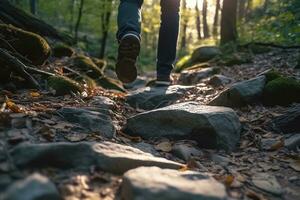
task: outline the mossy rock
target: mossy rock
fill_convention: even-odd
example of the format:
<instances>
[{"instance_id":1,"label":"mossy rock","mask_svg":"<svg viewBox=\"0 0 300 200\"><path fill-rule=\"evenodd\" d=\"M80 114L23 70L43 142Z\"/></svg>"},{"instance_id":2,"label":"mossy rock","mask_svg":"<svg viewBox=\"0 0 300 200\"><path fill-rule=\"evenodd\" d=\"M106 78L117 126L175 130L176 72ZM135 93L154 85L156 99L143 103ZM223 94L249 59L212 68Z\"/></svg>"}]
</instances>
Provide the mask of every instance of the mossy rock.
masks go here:
<instances>
[{"instance_id":1,"label":"mossy rock","mask_svg":"<svg viewBox=\"0 0 300 200\"><path fill-rule=\"evenodd\" d=\"M201 64L197 64L192 66L185 69L184 71L192 71L200 69L208 68L212 66L208 63L199 63Z\"/></svg>"},{"instance_id":2,"label":"mossy rock","mask_svg":"<svg viewBox=\"0 0 300 200\"><path fill-rule=\"evenodd\" d=\"M273 80L266 84L264 91L263 98L265 104L271 106L276 105L280 105L284 106L288 105L292 103L300 102L300 82L292 78L286 77L280 77Z\"/></svg>"},{"instance_id":3,"label":"mossy rock","mask_svg":"<svg viewBox=\"0 0 300 200\"><path fill-rule=\"evenodd\" d=\"M216 57L216 56L220 56L222 53L219 47L215 46L202 46L197 48L193 51L193 52L190 59L192 63L197 63L206 62Z\"/></svg>"},{"instance_id":4,"label":"mossy rock","mask_svg":"<svg viewBox=\"0 0 300 200\"><path fill-rule=\"evenodd\" d=\"M250 63L252 63L252 61L251 57L247 54L238 53L234 53L230 55L225 55L220 58L220 64L222 64L228 66L240 65Z\"/></svg>"},{"instance_id":5,"label":"mossy rock","mask_svg":"<svg viewBox=\"0 0 300 200\"><path fill-rule=\"evenodd\" d=\"M59 58L66 57L70 57L75 53L74 49L69 46L65 44L59 44L55 45L52 49L52 56Z\"/></svg>"},{"instance_id":6,"label":"mossy rock","mask_svg":"<svg viewBox=\"0 0 300 200\"><path fill-rule=\"evenodd\" d=\"M47 60L51 53L51 49L49 45L45 39L38 35L34 33L26 31L23 30L10 25L6 25L0 24L0 33L9 44L19 53L28 59L35 65L42 65Z\"/></svg>"},{"instance_id":7,"label":"mossy rock","mask_svg":"<svg viewBox=\"0 0 300 200\"><path fill-rule=\"evenodd\" d=\"M249 48L250 51L254 54L261 54L270 52L272 49L271 47L265 46L260 45L250 44L248 48Z\"/></svg>"},{"instance_id":8,"label":"mossy rock","mask_svg":"<svg viewBox=\"0 0 300 200\"><path fill-rule=\"evenodd\" d=\"M82 86L77 82L71 79L64 76L52 76L48 78L48 84L49 88L51 88L55 90L55 95L59 96L73 93L82 92L83 90Z\"/></svg>"},{"instance_id":9,"label":"mossy rock","mask_svg":"<svg viewBox=\"0 0 300 200\"><path fill-rule=\"evenodd\" d=\"M107 65L107 62L105 60L96 58L91 58L92 60L96 65L100 70L101 68L102 73L104 71Z\"/></svg>"},{"instance_id":10,"label":"mossy rock","mask_svg":"<svg viewBox=\"0 0 300 200\"><path fill-rule=\"evenodd\" d=\"M181 73L180 72L188 67L190 67L192 65L190 60L191 56L192 55L187 55L183 57L176 63L174 71L177 73Z\"/></svg>"},{"instance_id":11,"label":"mossy rock","mask_svg":"<svg viewBox=\"0 0 300 200\"><path fill-rule=\"evenodd\" d=\"M267 81L267 83L276 79L282 77L281 73L273 69L271 70L265 74Z\"/></svg>"},{"instance_id":12,"label":"mossy rock","mask_svg":"<svg viewBox=\"0 0 300 200\"><path fill-rule=\"evenodd\" d=\"M103 72L102 71L92 60L92 59L86 56L80 55L81 56L76 56L73 60L73 64L78 70L78 71L82 72L88 76L94 79L96 79L103 76Z\"/></svg>"},{"instance_id":13,"label":"mossy rock","mask_svg":"<svg viewBox=\"0 0 300 200\"><path fill-rule=\"evenodd\" d=\"M117 90L123 92L125 92L125 90L122 85L120 81L107 77L104 76L102 77L97 80L97 84L103 88L106 89L113 90Z\"/></svg>"},{"instance_id":14,"label":"mossy rock","mask_svg":"<svg viewBox=\"0 0 300 200\"><path fill-rule=\"evenodd\" d=\"M95 89L97 86L97 84L95 80L87 76L81 75L83 76L77 76L74 80L79 83L83 85L86 88L91 89Z\"/></svg>"}]
</instances>

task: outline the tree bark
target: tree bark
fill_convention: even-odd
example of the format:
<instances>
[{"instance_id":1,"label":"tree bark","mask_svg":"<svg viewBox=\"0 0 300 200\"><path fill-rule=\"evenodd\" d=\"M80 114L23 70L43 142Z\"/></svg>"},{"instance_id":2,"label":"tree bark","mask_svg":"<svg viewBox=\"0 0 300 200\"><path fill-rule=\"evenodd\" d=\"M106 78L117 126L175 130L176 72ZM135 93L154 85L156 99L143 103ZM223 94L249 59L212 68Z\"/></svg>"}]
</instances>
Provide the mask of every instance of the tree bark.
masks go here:
<instances>
[{"instance_id":1,"label":"tree bark","mask_svg":"<svg viewBox=\"0 0 300 200\"><path fill-rule=\"evenodd\" d=\"M208 24L207 21L207 0L203 0L203 8L202 12L203 16L203 30L204 38L208 38L210 37Z\"/></svg>"},{"instance_id":2,"label":"tree bark","mask_svg":"<svg viewBox=\"0 0 300 200\"><path fill-rule=\"evenodd\" d=\"M216 35L214 36L218 35L218 31L219 19L220 3L220 0L216 0L216 6L214 19L213 30L213 35Z\"/></svg>"},{"instance_id":3,"label":"tree bark","mask_svg":"<svg viewBox=\"0 0 300 200\"><path fill-rule=\"evenodd\" d=\"M195 9L196 15L196 22L197 36L198 40L201 40L202 39L201 30L201 22L200 11L198 3L198 1L196 1L196 5Z\"/></svg>"},{"instance_id":4,"label":"tree bark","mask_svg":"<svg viewBox=\"0 0 300 200\"><path fill-rule=\"evenodd\" d=\"M185 48L186 47L187 35L187 28L188 20L187 16L183 16L182 31L181 46L181 48ZM186 1L187 0L183 0L182 3L182 10L185 14L187 10Z\"/></svg>"},{"instance_id":5,"label":"tree bark","mask_svg":"<svg viewBox=\"0 0 300 200\"><path fill-rule=\"evenodd\" d=\"M222 15L221 26L221 45L225 44L229 42L235 42L237 39L237 25L236 27L237 19L237 0L224 0L223 3Z\"/></svg>"},{"instance_id":6,"label":"tree bark","mask_svg":"<svg viewBox=\"0 0 300 200\"><path fill-rule=\"evenodd\" d=\"M107 0L109 1L105 1L103 5L103 12L101 15L101 20L102 36L101 41L100 54L99 56L102 60L104 58L105 54L106 47L108 36L110 24L110 20L112 12L112 0Z\"/></svg>"},{"instance_id":7,"label":"tree bark","mask_svg":"<svg viewBox=\"0 0 300 200\"><path fill-rule=\"evenodd\" d=\"M37 9L37 4L36 0L30 0L29 4L30 2L30 10L31 14L36 15Z\"/></svg>"},{"instance_id":8,"label":"tree bark","mask_svg":"<svg viewBox=\"0 0 300 200\"><path fill-rule=\"evenodd\" d=\"M74 32L75 30L74 37L75 43L79 42L78 41L78 33L81 20L83 11L84 4L84 0L80 0L79 10L77 19L75 27L75 28Z\"/></svg>"}]
</instances>

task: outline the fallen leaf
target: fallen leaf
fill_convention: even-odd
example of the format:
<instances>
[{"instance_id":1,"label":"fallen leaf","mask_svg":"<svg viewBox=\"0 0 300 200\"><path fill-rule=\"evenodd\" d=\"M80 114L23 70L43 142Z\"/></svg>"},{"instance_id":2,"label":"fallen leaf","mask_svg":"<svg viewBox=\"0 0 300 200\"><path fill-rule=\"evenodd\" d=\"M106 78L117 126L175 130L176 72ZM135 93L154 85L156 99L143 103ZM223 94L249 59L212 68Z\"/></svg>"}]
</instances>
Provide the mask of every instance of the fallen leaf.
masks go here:
<instances>
[{"instance_id":1,"label":"fallen leaf","mask_svg":"<svg viewBox=\"0 0 300 200\"><path fill-rule=\"evenodd\" d=\"M172 149L172 144L169 142L162 142L160 143L156 145L155 144L155 149L161 151L166 152L170 152Z\"/></svg>"},{"instance_id":2,"label":"fallen leaf","mask_svg":"<svg viewBox=\"0 0 300 200\"><path fill-rule=\"evenodd\" d=\"M281 140L272 145L270 148L271 151L275 151L281 149L283 146L284 148L284 141L282 138Z\"/></svg>"},{"instance_id":3,"label":"fallen leaf","mask_svg":"<svg viewBox=\"0 0 300 200\"><path fill-rule=\"evenodd\" d=\"M230 187L234 181L235 179L235 177L231 175L229 175L225 177L224 184L228 187Z\"/></svg>"},{"instance_id":4,"label":"fallen leaf","mask_svg":"<svg viewBox=\"0 0 300 200\"><path fill-rule=\"evenodd\" d=\"M11 111L16 113L20 113L24 112L24 109L13 102L9 99L6 100L6 105Z\"/></svg>"},{"instance_id":5,"label":"fallen leaf","mask_svg":"<svg viewBox=\"0 0 300 200\"><path fill-rule=\"evenodd\" d=\"M41 96L41 94L37 92L30 92L30 96L33 98L36 98Z\"/></svg>"}]
</instances>

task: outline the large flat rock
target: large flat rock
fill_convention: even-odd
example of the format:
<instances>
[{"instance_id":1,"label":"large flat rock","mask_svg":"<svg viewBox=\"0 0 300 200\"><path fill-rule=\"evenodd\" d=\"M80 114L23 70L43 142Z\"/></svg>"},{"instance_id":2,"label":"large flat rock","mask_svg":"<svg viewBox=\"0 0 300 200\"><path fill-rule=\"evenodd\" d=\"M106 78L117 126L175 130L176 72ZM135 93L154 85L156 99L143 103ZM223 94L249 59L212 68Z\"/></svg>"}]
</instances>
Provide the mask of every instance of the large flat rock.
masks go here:
<instances>
[{"instance_id":1,"label":"large flat rock","mask_svg":"<svg viewBox=\"0 0 300 200\"><path fill-rule=\"evenodd\" d=\"M65 169L75 168L84 169L88 169L92 166L95 166L107 172L121 174L131 169L141 166L157 166L162 168L179 169L181 164L162 158L154 156L132 147L109 142L93 143L88 143L82 142L80 143L59 143L37 144L27 144L21 145L12 150L11 155L17 167L22 168L34 168L51 167Z\"/></svg>"},{"instance_id":2,"label":"large flat rock","mask_svg":"<svg viewBox=\"0 0 300 200\"><path fill-rule=\"evenodd\" d=\"M181 103L150 111L139 114L128 119L124 131L131 135L140 136L146 139L158 137L168 137L182 139L189 139L196 140L201 147L213 148L229 150L233 150L238 142L240 137L240 132L241 126L238 117L234 111L230 108L210 106L204 106L194 102L188 102L184 103Z\"/></svg>"},{"instance_id":3,"label":"large flat rock","mask_svg":"<svg viewBox=\"0 0 300 200\"><path fill-rule=\"evenodd\" d=\"M32 175L27 177L26 179L15 182L12 186L10 186L0 199L7 200L61 200L59 193L54 184L48 178L43 176L39 174L34 174Z\"/></svg>"},{"instance_id":4,"label":"large flat rock","mask_svg":"<svg viewBox=\"0 0 300 200\"><path fill-rule=\"evenodd\" d=\"M240 107L245 106L251 104L259 103L261 100L263 92L266 82L266 77L264 76L259 76L259 77L245 81L239 82L232 85L231 87L224 91L218 96L209 103L209 105L216 106L236 107Z\"/></svg>"},{"instance_id":5,"label":"large flat rock","mask_svg":"<svg viewBox=\"0 0 300 200\"><path fill-rule=\"evenodd\" d=\"M177 170L162 169L155 167L141 167L136 169L131 170L124 174L123 182L121 186L121 195L122 199L127 200L155 200L159 199L168 200L181 200L185 199L192 200L224 200L228 199L226 192L225 187L214 179L207 175L201 173L188 171L184 172L181 172Z\"/></svg>"},{"instance_id":6,"label":"large flat rock","mask_svg":"<svg viewBox=\"0 0 300 200\"><path fill-rule=\"evenodd\" d=\"M165 87L148 87L140 89L130 93L127 97L127 103L133 107L142 109L147 110L156 109L154 108L159 108L170 105L177 101L179 99L190 90L194 88L195 87L190 86L186 86L174 85L173 86Z\"/></svg>"}]
</instances>

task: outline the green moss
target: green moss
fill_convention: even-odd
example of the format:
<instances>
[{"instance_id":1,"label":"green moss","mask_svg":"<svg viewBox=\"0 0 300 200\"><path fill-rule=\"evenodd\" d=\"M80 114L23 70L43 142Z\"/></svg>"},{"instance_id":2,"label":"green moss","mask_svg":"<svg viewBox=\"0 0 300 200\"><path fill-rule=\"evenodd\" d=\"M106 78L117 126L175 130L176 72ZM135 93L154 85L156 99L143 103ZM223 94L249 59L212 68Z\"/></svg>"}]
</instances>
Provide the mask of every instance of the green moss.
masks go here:
<instances>
[{"instance_id":1,"label":"green moss","mask_svg":"<svg viewBox=\"0 0 300 200\"><path fill-rule=\"evenodd\" d=\"M75 53L73 49L69 46L64 44L58 44L54 46L52 50L52 56L59 58L66 57L70 57Z\"/></svg>"},{"instance_id":2,"label":"green moss","mask_svg":"<svg viewBox=\"0 0 300 200\"><path fill-rule=\"evenodd\" d=\"M190 66L191 66L190 60L191 56L192 55L188 55L183 57L176 63L175 68L175 72L178 73L179 73L186 68Z\"/></svg>"},{"instance_id":3,"label":"green moss","mask_svg":"<svg viewBox=\"0 0 300 200\"><path fill-rule=\"evenodd\" d=\"M224 55L220 57L220 64L226 65L227 66L240 65L248 63L251 63L252 61L252 60L250 56L244 53L233 53L235 54Z\"/></svg>"},{"instance_id":4,"label":"green moss","mask_svg":"<svg viewBox=\"0 0 300 200\"><path fill-rule=\"evenodd\" d=\"M291 104L291 103L300 102L300 82L292 78L284 77L280 77L278 78L273 80L268 83L265 87L263 96L264 102L267 105L283 105L283 106Z\"/></svg>"},{"instance_id":5,"label":"green moss","mask_svg":"<svg viewBox=\"0 0 300 200\"><path fill-rule=\"evenodd\" d=\"M49 88L51 88L55 90L55 95L59 95L57 96L69 94L72 92L75 93L84 91L83 90L83 89L80 85L80 84L73 80L64 76L53 76L48 78L48 84Z\"/></svg>"},{"instance_id":6,"label":"green moss","mask_svg":"<svg viewBox=\"0 0 300 200\"><path fill-rule=\"evenodd\" d=\"M261 54L270 52L270 51L273 49L267 46L265 46L252 44L250 45L249 46L249 50L254 54Z\"/></svg>"},{"instance_id":7,"label":"green moss","mask_svg":"<svg viewBox=\"0 0 300 200\"><path fill-rule=\"evenodd\" d=\"M105 89L116 90L124 92L125 91L121 83L118 81L114 79L108 77L104 77L104 76L102 77L97 80L97 84L103 88Z\"/></svg>"},{"instance_id":8,"label":"green moss","mask_svg":"<svg viewBox=\"0 0 300 200\"><path fill-rule=\"evenodd\" d=\"M41 65L47 60L51 53L51 49L49 45L45 39L38 35L34 33L25 31L23 30L10 25L6 25L0 24L0 33L9 44L19 53L30 60L34 65Z\"/></svg>"},{"instance_id":9,"label":"green moss","mask_svg":"<svg viewBox=\"0 0 300 200\"><path fill-rule=\"evenodd\" d=\"M267 83L278 78L282 77L282 74L281 76L280 72L277 71L273 69L271 70L265 74L267 81Z\"/></svg>"},{"instance_id":10,"label":"green moss","mask_svg":"<svg viewBox=\"0 0 300 200\"><path fill-rule=\"evenodd\" d=\"M90 58L86 56L81 55L76 57L73 60L73 64L78 70L79 71L94 79L96 79L103 76L102 70L97 67L97 66Z\"/></svg>"}]
</instances>

